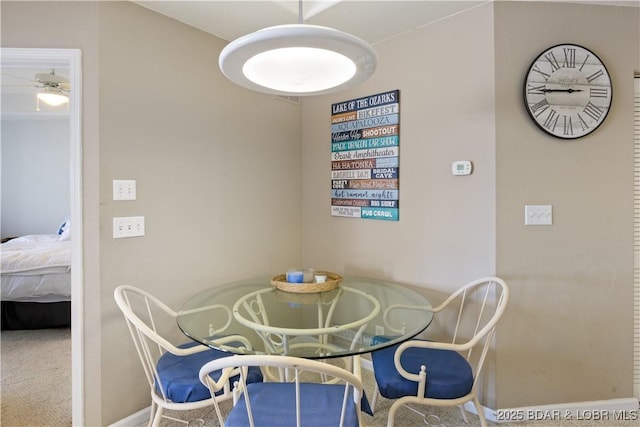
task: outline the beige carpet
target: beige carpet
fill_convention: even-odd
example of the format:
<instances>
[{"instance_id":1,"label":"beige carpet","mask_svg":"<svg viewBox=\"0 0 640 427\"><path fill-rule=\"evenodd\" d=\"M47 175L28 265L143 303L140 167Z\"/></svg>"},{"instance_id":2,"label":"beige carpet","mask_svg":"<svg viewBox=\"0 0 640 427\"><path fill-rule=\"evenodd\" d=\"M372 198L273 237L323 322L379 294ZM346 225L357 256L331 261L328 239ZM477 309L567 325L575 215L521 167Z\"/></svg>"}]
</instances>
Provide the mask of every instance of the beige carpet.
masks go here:
<instances>
[{"instance_id":1,"label":"beige carpet","mask_svg":"<svg viewBox=\"0 0 640 427\"><path fill-rule=\"evenodd\" d=\"M479 418L475 415L467 413L469 424L465 424L459 408L422 407L428 415L424 416L418 414L410 409L403 407L396 413L395 426L400 427L432 426L436 427L459 427L480 426ZM635 427L640 426L640 421L570 421L565 420L561 421L533 421L522 423L504 423L498 424L489 422L489 426L520 427ZM199 411L183 412L164 411L165 413L180 419L194 421L199 418L204 420L207 427L219 426L214 409L204 409ZM376 409L375 416L363 415L363 421L366 427L386 427L388 410L393 401L380 397ZM363 382L367 396L372 396L374 380L372 371L363 369ZM186 426L186 425L164 419L160 422L162 427ZM221 405L224 410L230 408L231 402L225 402ZM146 423L140 423L137 427L146 427Z\"/></svg>"},{"instance_id":2,"label":"beige carpet","mask_svg":"<svg viewBox=\"0 0 640 427\"><path fill-rule=\"evenodd\" d=\"M38 426L64 427L71 426L71 328L17 331L1 331L0 347L1 405L0 425L5 427Z\"/></svg>"},{"instance_id":3,"label":"beige carpet","mask_svg":"<svg viewBox=\"0 0 640 427\"><path fill-rule=\"evenodd\" d=\"M396 427L403 427L426 426L424 425L453 427L462 426L479 426L479 417L468 414L470 424L466 425L460 413L459 409L427 408L429 414L426 418L408 409L404 408L398 411L395 423ZM378 399L375 416L370 416L363 413L363 421L366 427L383 427L387 425L387 416L388 410L393 402L382 397ZM189 420L194 421L199 418L204 419L206 427L220 426L213 409L204 409L197 411L192 411L187 413L183 413L172 411L165 411L166 414L185 420ZM367 370L363 370L363 379L366 392L368 396L372 396L373 376L371 372ZM181 425L184 427L185 425L164 418L161 423L161 427L176 427ZM228 410L231 406L231 402L224 402L221 407ZM146 423L137 425L136 427L146 427Z\"/></svg>"},{"instance_id":4,"label":"beige carpet","mask_svg":"<svg viewBox=\"0 0 640 427\"><path fill-rule=\"evenodd\" d=\"M0 426L11 427L34 426L66 427L71 425L71 358L70 329L49 329L29 331L2 331L0 344L1 408ZM426 408L429 415L425 418L404 407L398 413L396 419L396 427L410 427L423 425L458 427L465 425L458 409ZM502 425L509 427L548 427L638 427L640 421L571 421L564 420L554 422L544 421ZM388 409L393 402L381 397L378 403L375 417L364 415L363 420L368 427L386 427ZM207 409L198 412L182 413L171 413L178 418L194 420L203 417L206 426L219 426L213 410ZM366 393L371 397L373 388L373 374L365 369L363 375ZM161 424L164 427L186 425L164 419ZM479 421L477 416L469 414L470 426L477 426ZM230 407L230 402L225 402L226 408ZM134 427L146 427L146 423Z\"/></svg>"}]
</instances>

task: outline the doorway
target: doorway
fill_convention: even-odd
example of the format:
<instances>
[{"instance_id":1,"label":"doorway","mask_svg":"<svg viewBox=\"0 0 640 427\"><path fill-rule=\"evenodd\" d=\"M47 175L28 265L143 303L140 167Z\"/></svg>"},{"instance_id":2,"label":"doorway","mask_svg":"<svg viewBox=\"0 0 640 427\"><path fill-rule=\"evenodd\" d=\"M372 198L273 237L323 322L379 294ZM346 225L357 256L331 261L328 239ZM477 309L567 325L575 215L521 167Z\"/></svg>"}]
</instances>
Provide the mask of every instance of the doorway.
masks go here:
<instances>
[{"instance_id":1,"label":"doorway","mask_svg":"<svg viewBox=\"0 0 640 427\"><path fill-rule=\"evenodd\" d=\"M69 137L70 204L69 208L70 220L73 225L73 232L71 236L72 257L71 266L71 324L72 384L72 415L73 425L84 425L84 367L82 306L83 302L83 252L82 181L82 167L81 80L81 51L77 49L39 49L1 48L2 68L19 67L49 67L58 63L69 70L69 82L72 89L69 94Z\"/></svg>"}]
</instances>

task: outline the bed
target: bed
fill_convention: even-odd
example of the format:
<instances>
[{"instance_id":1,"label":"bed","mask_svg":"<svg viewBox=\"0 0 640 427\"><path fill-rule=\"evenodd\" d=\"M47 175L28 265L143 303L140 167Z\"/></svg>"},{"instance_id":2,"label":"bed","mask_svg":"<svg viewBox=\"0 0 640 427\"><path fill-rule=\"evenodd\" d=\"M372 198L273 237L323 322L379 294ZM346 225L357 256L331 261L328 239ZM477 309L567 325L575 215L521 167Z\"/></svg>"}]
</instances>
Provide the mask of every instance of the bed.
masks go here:
<instances>
[{"instance_id":1,"label":"bed","mask_svg":"<svg viewBox=\"0 0 640 427\"><path fill-rule=\"evenodd\" d=\"M2 308L1 329L36 329L69 326L71 317L71 282L70 278L71 264L71 242L66 232L59 234L48 234L28 235L16 238L0 245L1 259L1 302Z\"/></svg>"}]
</instances>

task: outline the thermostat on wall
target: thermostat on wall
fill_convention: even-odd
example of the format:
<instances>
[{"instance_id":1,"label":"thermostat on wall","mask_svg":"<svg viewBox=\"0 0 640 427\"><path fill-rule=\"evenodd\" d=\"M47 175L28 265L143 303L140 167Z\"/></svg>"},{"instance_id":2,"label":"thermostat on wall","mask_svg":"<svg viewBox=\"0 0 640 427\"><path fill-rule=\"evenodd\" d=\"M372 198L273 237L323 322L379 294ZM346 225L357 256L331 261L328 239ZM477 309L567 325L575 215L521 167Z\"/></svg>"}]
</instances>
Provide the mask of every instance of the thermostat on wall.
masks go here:
<instances>
[{"instance_id":1,"label":"thermostat on wall","mask_svg":"<svg viewBox=\"0 0 640 427\"><path fill-rule=\"evenodd\" d=\"M470 175L472 172L472 165L471 161L454 161L452 164L452 174L455 175Z\"/></svg>"}]
</instances>

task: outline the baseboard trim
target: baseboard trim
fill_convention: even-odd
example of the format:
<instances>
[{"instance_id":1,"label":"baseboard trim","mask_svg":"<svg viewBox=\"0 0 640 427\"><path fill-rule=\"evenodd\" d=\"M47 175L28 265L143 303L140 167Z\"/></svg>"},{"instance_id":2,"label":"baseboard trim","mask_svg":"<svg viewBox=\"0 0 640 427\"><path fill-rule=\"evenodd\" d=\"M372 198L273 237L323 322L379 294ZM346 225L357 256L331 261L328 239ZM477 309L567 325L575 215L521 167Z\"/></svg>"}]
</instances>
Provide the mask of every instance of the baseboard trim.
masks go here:
<instances>
[{"instance_id":1,"label":"baseboard trim","mask_svg":"<svg viewBox=\"0 0 640 427\"><path fill-rule=\"evenodd\" d=\"M621 398L617 399L554 404L513 408L499 409L495 410L487 407L483 407L485 417L489 421L496 423L505 423L529 421L627 421L640 420L639 400L635 398ZM466 410L477 415L475 407L471 401L464 405Z\"/></svg>"},{"instance_id":2,"label":"baseboard trim","mask_svg":"<svg viewBox=\"0 0 640 427\"><path fill-rule=\"evenodd\" d=\"M109 427L134 427L139 425L148 423L150 416L151 407L149 406L129 416L110 425Z\"/></svg>"}]
</instances>

